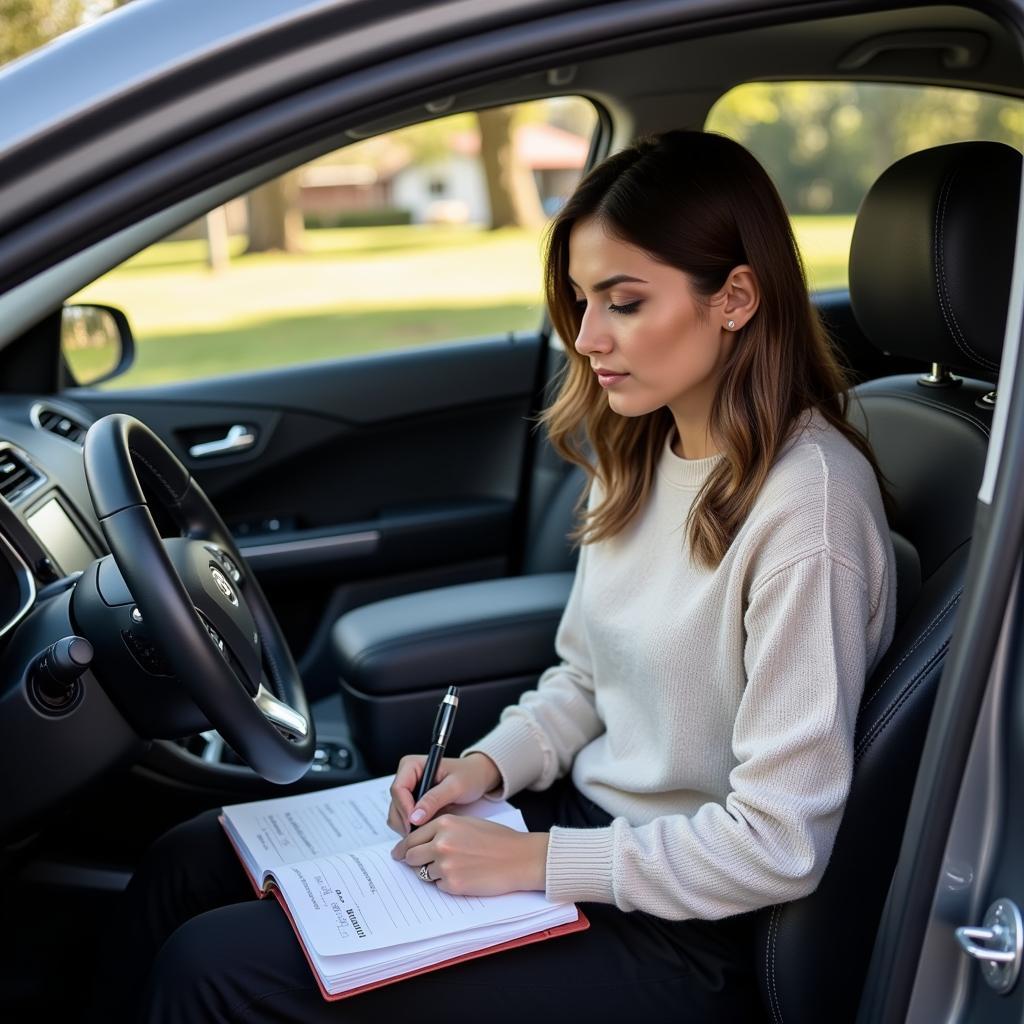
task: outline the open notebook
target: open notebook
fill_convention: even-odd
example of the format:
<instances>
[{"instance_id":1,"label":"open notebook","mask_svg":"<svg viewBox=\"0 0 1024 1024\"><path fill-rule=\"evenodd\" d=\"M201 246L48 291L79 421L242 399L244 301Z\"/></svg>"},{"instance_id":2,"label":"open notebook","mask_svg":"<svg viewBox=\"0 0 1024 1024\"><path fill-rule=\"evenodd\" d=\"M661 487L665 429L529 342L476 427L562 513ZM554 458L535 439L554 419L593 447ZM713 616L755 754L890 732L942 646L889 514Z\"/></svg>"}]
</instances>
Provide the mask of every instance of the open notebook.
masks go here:
<instances>
[{"instance_id":1,"label":"open notebook","mask_svg":"<svg viewBox=\"0 0 1024 1024\"><path fill-rule=\"evenodd\" d=\"M474 957L586 928L590 924L574 904L550 902L542 892L517 892L481 898L449 895L419 878L414 868L392 858L389 851L401 838L385 824L394 775L296 796L225 806L219 818L260 898L274 894L287 914L325 998L336 999ZM527 831L520 811L507 803L483 799L473 804L446 808L448 812L488 818L519 831Z\"/></svg>"}]
</instances>

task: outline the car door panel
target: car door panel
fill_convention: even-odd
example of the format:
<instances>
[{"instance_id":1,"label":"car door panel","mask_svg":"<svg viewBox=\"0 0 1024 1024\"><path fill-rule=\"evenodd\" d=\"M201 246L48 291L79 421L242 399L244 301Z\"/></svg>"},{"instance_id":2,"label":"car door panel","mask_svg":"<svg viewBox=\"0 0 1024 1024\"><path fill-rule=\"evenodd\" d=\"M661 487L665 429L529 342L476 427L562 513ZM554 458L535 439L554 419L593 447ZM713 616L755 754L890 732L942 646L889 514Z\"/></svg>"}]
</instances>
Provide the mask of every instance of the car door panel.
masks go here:
<instances>
[{"instance_id":1,"label":"car door panel","mask_svg":"<svg viewBox=\"0 0 1024 1024\"><path fill-rule=\"evenodd\" d=\"M99 416L116 411L136 416L156 431L197 478L237 536L279 614L295 653L317 668L314 693L329 687L329 658L316 645L325 643L330 621L352 604L407 591L506 573L520 506L521 475L541 341L537 334L519 333L224 378L181 383L135 391L65 390L64 395ZM190 454L204 439L221 438L236 424L252 434L253 442L246 450L205 457Z\"/></svg>"},{"instance_id":2,"label":"car door panel","mask_svg":"<svg viewBox=\"0 0 1024 1024\"><path fill-rule=\"evenodd\" d=\"M1024 697L1018 684L1022 669L1021 594L1018 570L976 726L946 844L941 875L936 886L907 1013L906 1024L921 1024L939 1019L968 1022L1020 1021L1024 1002L1024 987L1018 979L1009 991L1000 991L986 982L986 974L999 975L987 964L968 955L956 937L955 928L984 926L987 910L998 900L1012 899L1019 909L1024 908L1021 892L1024 834L1021 820L1009 810L1017 806L1024 752L1021 735L1024 718ZM973 941L978 949L1005 949L1005 941Z\"/></svg>"}]
</instances>

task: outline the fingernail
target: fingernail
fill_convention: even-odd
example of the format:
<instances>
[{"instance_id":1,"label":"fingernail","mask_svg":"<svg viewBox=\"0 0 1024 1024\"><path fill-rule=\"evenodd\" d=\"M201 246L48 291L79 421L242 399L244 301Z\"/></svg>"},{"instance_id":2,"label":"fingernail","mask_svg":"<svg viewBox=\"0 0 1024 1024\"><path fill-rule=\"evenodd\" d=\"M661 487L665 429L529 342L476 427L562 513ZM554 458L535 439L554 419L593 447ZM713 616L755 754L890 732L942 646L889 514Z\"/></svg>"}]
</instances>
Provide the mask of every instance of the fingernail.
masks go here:
<instances>
[{"instance_id":1,"label":"fingernail","mask_svg":"<svg viewBox=\"0 0 1024 1024\"><path fill-rule=\"evenodd\" d=\"M398 847L397 845L392 848L390 852L393 859L399 859Z\"/></svg>"},{"instance_id":2,"label":"fingernail","mask_svg":"<svg viewBox=\"0 0 1024 1024\"><path fill-rule=\"evenodd\" d=\"M415 824L420 824L426 816L424 809L417 809L412 812L409 819Z\"/></svg>"}]
</instances>

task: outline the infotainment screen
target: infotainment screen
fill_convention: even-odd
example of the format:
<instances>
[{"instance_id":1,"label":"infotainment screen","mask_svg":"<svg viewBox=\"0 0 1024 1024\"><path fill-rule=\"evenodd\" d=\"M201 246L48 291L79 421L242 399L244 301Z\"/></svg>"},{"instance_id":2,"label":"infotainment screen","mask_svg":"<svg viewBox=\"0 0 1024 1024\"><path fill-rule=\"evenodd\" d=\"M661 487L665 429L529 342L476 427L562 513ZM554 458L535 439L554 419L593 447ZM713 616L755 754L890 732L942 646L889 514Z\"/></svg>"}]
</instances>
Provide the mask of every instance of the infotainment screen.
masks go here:
<instances>
[{"instance_id":1,"label":"infotainment screen","mask_svg":"<svg viewBox=\"0 0 1024 1024\"><path fill-rule=\"evenodd\" d=\"M84 569L97 557L56 498L51 498L26 518L27 522L65 575Z\"/></svg>"}]
</instances>

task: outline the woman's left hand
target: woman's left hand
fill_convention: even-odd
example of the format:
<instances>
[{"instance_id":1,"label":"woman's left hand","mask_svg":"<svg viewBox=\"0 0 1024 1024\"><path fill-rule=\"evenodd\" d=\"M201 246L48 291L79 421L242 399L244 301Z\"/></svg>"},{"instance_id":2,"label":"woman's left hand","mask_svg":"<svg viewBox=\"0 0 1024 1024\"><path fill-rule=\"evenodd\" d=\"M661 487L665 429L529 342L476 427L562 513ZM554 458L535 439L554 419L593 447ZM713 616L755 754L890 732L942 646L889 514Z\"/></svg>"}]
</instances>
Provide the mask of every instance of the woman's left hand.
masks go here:
<instances>
[{"instance_id":1,"label":"woman's left hand","mask_svg":"<svg viewBox=\"0 0 1024 1024\"><path fill-rule=\"evenodd\" d=\"M450 895L487 896L525 890L544 890L546 883L546 860L549 834L545 832L520 832L486 819L454 814L444 814L418 827L396 844L391 852L393 857L415 868L428 863L431 883Z\"/></svg>"}]
</instances>

